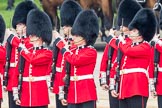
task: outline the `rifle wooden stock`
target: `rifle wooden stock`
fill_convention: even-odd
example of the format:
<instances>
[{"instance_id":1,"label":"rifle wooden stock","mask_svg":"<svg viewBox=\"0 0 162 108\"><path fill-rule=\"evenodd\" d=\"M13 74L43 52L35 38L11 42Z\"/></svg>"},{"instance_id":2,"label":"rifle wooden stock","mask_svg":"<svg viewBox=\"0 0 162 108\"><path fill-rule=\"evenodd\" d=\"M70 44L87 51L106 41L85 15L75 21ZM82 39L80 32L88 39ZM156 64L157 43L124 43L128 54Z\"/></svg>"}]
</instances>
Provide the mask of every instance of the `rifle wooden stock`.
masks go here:
<instances>
[{"instance_id":1,"label":"rifle wooden stock","mask_svg":"<svg viewBox=\"0 0 162 108\"><path fill-rule=\"evenodd\" d=\"M160 54L158 50L155 48L154 49L154 85L156 90L156 87L158 75L158 67Z\"/></svg>"},{"instance_id":2,"label":"rifle wooden stock","mask_svg":"<svg viewBox=\"0 0 162 108\"><path fill-rule=\"evenodd\" d=\"M120 75L120 66L122 55L122 53L120 49L118 47L117 56L117 65L116 70L115 83L116 81L115 86L115 90L117 94L119 91ZM117 40L116 43L117 46L119 44L119 40ZM120 34L123 35L123 32Z\"/></svg>"},{"instance_id":3,"label":"rifle wooden stock","mask_svg":"<svg viewBox=\"0 0 162 108\"><path fill-rule=\"evenodd\" d=\"M50 87L53 87L55 77L56 71L56 64L59 50L58 47L57 47L55 42L53 42L53 58L52 69L51 78Z\"/></svg>"},{"instance_id":4,"label":"rifle wooden stock","mask_svg":"<svg viewBox=\"0 0 162 108\"><path fill-rule=\"evenodd\" d=\"M22 88L23 75L25 63L25 60L23 56L21 54L19 57L18 67L19 73L18 84L18 86L19 98L21 95L20 96ZM23 39L25 38L21 36L21 42L23 45L24 41Z\"/></svg>"},{"instance_id":5,"label":"rifle wooden stock","mask_svg":"<svg viewBox=\"0 0 162 108\"><path fill-rule=\"evenodd\" d=\"M116 81L115 89L117 93L119 92L119 88L120 78L120 66L122 55L122 53L120 49L118 49L117 56L117 62L116 75L115 81Z\"/></svg>"},{"instance_id":6,"label":"rifle wooden stock","mask_svg":"<svg viewBox=\"0 0 162 108\"><path fill-rule=\"evenodd\" d=\"M117 62L116 75L115 82L116 80L116 85L115 86L116 88L115 89L117 94L119 92L119 88L120 78L120 68L122 56L122 52L121 52L120 48L118 48L117 55ZM124 20L122 17L122 20L121 33L122 38L124 36L123 27ZM119 44L119 40L115 43L118 45Z\"/></svg>"},{"instance_id":7,"label":"rifle wooden stock","mask_svg":"<svg viewBox=\"0 0 162 108\"><path fill-rule=\"evenodd\" d=\"M68 88L70 84L70 69L71 71L70 67L71 67L70 63L66 61L66 69L65 82L64 93L65 91L65 99L67 99L68 89Z\"/></svg>"},{"instance_id":8,"label":"rifle wooden stock","mask_svg":"<svg viewBox=\"0 0 162 108\"><path fill-rule=\"evenodd\" d=\"M19 72L19 76L18 80L19 78L18 85L18 91L21 92L22 86L23 74L24 70L25 60L23 57L23 56L20 55L18 67Z\"/></svg>"},{"instance_id":9,"label":"rifle wooden stock","mask_svg":"<svg viewBox=\"0 0 162 108\"><path fill-rule=\"evenodd\" d=\"M65 83L64 85L65 99L67 99L68 90L70 83L70 76L71 66L69 62L67 60L65 65L66 67ZM67 37L68 35L68 40L67 41L69 46L69 50L70 48L71 41L69 37L70 32L69 30Z\"/></svg>"},{"instance_id":10,"label":"rifle wooden stock","mask_svg":"<svg viewBox=\"0 0 162 108\"><path fill-rule=\"evenodd\" d=\"M158 66L160 59L160 52L155 48L155 44L157 44L153 41L152 40L151 45L154 49L154 86L156 90L157 79L158 75Z\"/></svg>"},{"instance_id":11,"label":"rifle wooden stock","mask_svg":"<svg viewBox=\"0 0 162 108\"><path fill-rule=\"evenodd\" d=\"M106 72L107 76L107 82L109 79L110 75L110 71L112 63L111 64L113 52L114 51L113 46L112 48L109 44L108 55L108 59L107 70L107 74Z\"/></svg>"},{"instance_id":12,"label":"rifle wooden stock","mask_svg":"<svg viewBox=\"0 0 162 108\"><path fill-rule=\"evenodd\" d=\"M5 70L4 75L3 86L7 86L8 84L8 74L10 66L10 62L11 54L12 47L10 43L7 42L6 47L6 51L7 51L6 55L6 59Z\"/></svg>"}]
</instances>

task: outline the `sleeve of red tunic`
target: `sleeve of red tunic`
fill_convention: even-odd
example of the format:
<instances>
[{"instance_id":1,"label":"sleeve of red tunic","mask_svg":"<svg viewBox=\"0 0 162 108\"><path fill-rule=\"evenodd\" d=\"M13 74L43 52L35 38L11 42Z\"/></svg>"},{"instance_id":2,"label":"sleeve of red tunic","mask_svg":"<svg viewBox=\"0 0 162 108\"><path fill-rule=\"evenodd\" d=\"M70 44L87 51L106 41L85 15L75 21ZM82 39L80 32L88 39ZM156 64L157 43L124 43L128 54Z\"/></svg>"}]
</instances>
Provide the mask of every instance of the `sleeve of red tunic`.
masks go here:
<instances>
[{"instance_id":1,"label":"sleeve of red tunic","mask_svg":"<svg viewBox=\"0 0 162 108\"><path fill-rule=\"evenodd\" d=\"M139 45L131 47L131 42L128 42L124 44L121 42L119 43L119 47L124 54L128 56L137 57L137 56L140 57L146 57L150 55L151 48L148 43L141 43L141 45Z\"/></svg>"},{"instance_id":2,"label":"sleeve of red tunic","mask_svg":"<svg viewBox=\"0 0 162 108\"><path fill-rule=\"evenodd\" d=\"M6 51L4 47L0 47L0 55L1 53L0 57L0 61L5 61L6 57L5 59L6 55Z\"/></svg>"},{"instance_id":3,"label":"sleeve of red tunic","mask_svg":"<svg viewBox=\"0 0 162 108\"><path fill-rule=\"evenodd\" d=\"M100 66L100 76L101 78L101 73L104 72L105 74L107 70L108 56L108 49L109 45L107 44L104 50L101 61Z\"/></svg>"},{"instance_id":4,"label":"sleeve of red tunic","mask_svg":"<svg viewBox=\"0 0 162 108\"><path fill-rule=\"evenodd\" d=\"M4 68L6 60L6 51L4 47L0 46L0 54L1 54L0 58L0 62L2 67L0 67L0 71L3 76L4 72Z\"/></svg>"},{"instance_id":5,"label":"sleeve of red tunic","mask_svg":"<svg viewBox=\"0 0 162 108\"><path fill-rule=\"evenodd\" d=\"M17 64L15 71L13 71L12 86L12 89L14 87L18 87L18 84L19 80L18 82L19 78L18 80L19 74L18 66ZM19 65L19 60L18 63Z\"/></svg>"},{"instance_id":6,"label":"sleeve of red tunic","mask_svg":"<svg viewBox=\"0 0 162 108\"><path fill-rule=\"evenodd\" d=\"M20 42L20 38L17 36L15 36L12 34L8 37L7 42L9 42L12 46L17 47L18 47Z\"/></svg>"},{"instance_id":7,"label":"sleeve of red tunic","mask_svg":"<svg viewBox=\"0 0 162 108\"><path fill-rule=\"evenodd\" d=\"M149 78L153 78L154 76L154 48L151 48L151 50L150 63L148 69L149 74Z\"/></svg>"},{"instance_id":8,"label":"sleeve of red tunic","mask_svg":"<svg viewBox=\"0 0 162 108\"><path fill-rule=\"evenodd\" d=\"M24 43L27 49L34 47L32 46L34 45L30 43L30 41L29 37L28 37L24 39Z\"/></svg>"},{"instance_id":9,"label":"sleeve of red tunic","mask_svg":"<svg viewBox=\"0 0 162 108\"><path fill-rule=\"evenodd\" d=\"M52 59L51 61L48 68L47 75L51 75L50 74L52 71Z\"/></svg>"},{"instance_id":10,"label":"sleeve of red tunic","mask_svg":"<svg viewBox=\"0 0 162 108\"><path fill-rule=\"evenodd\" d=\"M59 83L59 86L64 86L64 81L65 75L65 71L62 71L60 79L61 79Z\"/></svg>"},{"instance_id":11,"label":"sleeve of red tunic","mask_svg":"<svg viewBox=\"0 0 162 108\"><path fill-rule=\"evenodd\" d=\"M162 52L162 46L160 44L156 44L156 48L161 54Z\"/></svg>"},{"instance_id":12,"label":"sleeve of red tunic","mask_svg":"<svg viewBox=\"0 0 162 108\"><path fill-rule=\"evenodd\" d=\"M110 35L111 36L107 37L107 41L106 42L112 47L117 50L118 49L117 42L118 39L116 38L114 38Z\"/></svg>"},{"instance_id":13,"label":"sleeve of red tunic","mask_svg":"<svg viewBox=\"0 0 162 108\"><path fill-rule=\"evenodd\" d=\"M117 62L115 60L110 71L110 78L114 78L116 74L116 72Z\"/></svg>"},{"instance_id":14,"label":"sleeve of red tunic","mask_svg":"<svg viewBox=\"0 0 162 108\"><path fill-rule=\"evenodd\" d=\"M46 52L42 53L43 52L34 54L30 52L25 52L23 49L20 53L25 59L26 60L33 65L40 65L41 63L41 65L45 64L49 64L49 60L51 63L52 59L52 51L50 50L43 50Z\"/></svg>"},{"instance_id":15,"label":"sleeve of red tunic","mask_svg":"<svg viewBox=\"0 0 162 108\"><path fill-rule=\"evenodd\" d=\"M88 49L83 51L80 53L79 51L79 54L75 54L69 51L65 51L64 54L65 60L66 60L71 64L76 66L80 66L90 64L96 62L97 52L95 49L91 48L86 48Z\"/></svg>"}]
</instances>

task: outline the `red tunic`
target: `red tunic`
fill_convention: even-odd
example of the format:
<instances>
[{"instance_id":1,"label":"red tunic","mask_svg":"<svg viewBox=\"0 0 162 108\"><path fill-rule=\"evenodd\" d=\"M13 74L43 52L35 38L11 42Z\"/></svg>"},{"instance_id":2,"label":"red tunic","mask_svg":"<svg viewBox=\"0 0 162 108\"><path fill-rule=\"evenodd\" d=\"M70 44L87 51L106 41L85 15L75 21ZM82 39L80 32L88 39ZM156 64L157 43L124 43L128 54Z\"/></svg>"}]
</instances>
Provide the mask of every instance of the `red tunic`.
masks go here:
<instances>
[{"instance_id":1,"label":"red tunic","mask_svg":"<svg viewBox=\"0 0 162 108\"><path fill-rule=\"evenodd\" d=\"M156 87L157 95L162 95L162 88L161 90L162 86L162 46L158 44L156 44L156 47L157 49L160 53L160 59L159 63L159 67L158 71L159 69L158 73L157 86Z\"/></svg>"},{"instance_id":2,"label":"red tunic","mask_svg":"<svg viewBox=\"0 0 162 108\"><path fill-rule=\"evenodd\" d=\"M65 68L65 62L66 62L64 58L61 53L61 51L59 51L57 60L56 65L56 72L54 80L53 91L56 95L57 94L59 93L59 86L64 86L64 79L66 72L65 74L65 70L66 66ZM66 38L65 41L67 41ZM74 44L73 47L75 47ZM72 40L71 43L72 45Z\"/></svg>"},{"instance_id":3,"label":"red tunic","mask_svg":"<svg viewBox=\"0 0 162 108\"><path fill-rule=\"evenodd\" d=\"M102 71L103 72L106 73L107 72L108 60L108 50L110 46L108 45L110 44L107 44L104 50L104 51L101 62L100 69L100 78L101 76ZM113 49L114 49L112 58L111 63L112 63L112 67L113 67L116 60L117 55L117 51L114 47ZM113 71L111 67L110 74L110 78L114 78L114 72L111 71Z\"/></svg>"},{"instance_id":4,"label":"red tunic","mask_svg":"<svg viewBox=\"0 0 162 108\"><path fill-rule=\"evenodd\" d=\"M141 43L138 45L133 46L131 42L128 42L125 44L120 43L119 46L119 47L123 53L124 54L122 59L121 66L120 84L119 97L119 99L122 99L130 97L137 95L139 95L143 96L148 97L149 93L148 86L148 78L151 77L152 79L153 75L153 71L152 68L149 67L152 62L152 50L148 42L144 41L145 42Z\"/></svg>"},{"instance_id":5,"label":"red tunic","mask_svg":"<svg viewBox=\"0 0 162 108\"><path fill-rule=\"evenodd\" d=\"M64 66L63 67L64 63L63 57L61 53L61 51L59 51L56 65L56 72L54 80L53 91L56 95L57 94L59 93L59 88L61 81L62 83L63 77L62 79L62 74L65 73L64 68L63 70Z\"/></svg>"},{"instance_id":6,"label":"red tunic","mask_svg":"<svg viewBox=\"0 0 162 108\"><path fill-rule=\"evenodd\" d=\"M0 55L1 53L0 60L0 82L2 82L3 74L4 74L4 69L6 56L6 52L5 48L1 45L0 46ZM2 83L0 85L0 99L2 99L2 84L1 86Z\"/></svg>"},{"instance_id":7,"label":"red tunic","mask_svg":"<svg viewBox=\"0 0 162 108\"><path fill-rule=\"evenodd\" d=\"M18 51L17 47L13 46L12 47L11 51L12 49L11 54L10 63L10 67L8 73L8 82L7 89L8 91L12 91L12 88L14 84L13 85L14 81L13 81L15 77L14 77L13 73L14 74L16 70L17 72L16 68L18 61Z\"/></svg>"},{"instance_id":8,"label":"red tunic","mask_svg":"<svg viewBox=\"0 0 162 108\"><path fill-rule=\"evenodd\" d=\"M67 99L68 103L81 103L94 100L97 100L97 96L95 83L94 81L93 74L96 62L97 55L97 51L94 48L90 47L86 47L84 48L76 48L70 51L71 52L67 51L64 54L65 60L66 60L71 64L70 83L68 94L68 98ZM79 80L77 80L81 78L81 75L83 79ZM77 77L74 77L75 76Z\"/></svg>"},{"instance_id":9,"label":"red tunic","mask_svg":"<svg viewBox=\"0 0 162 108\"><path fill-rule=\"evenodd\" d=\"M18 69L18 65L17 65L19 60L17 59L19 59L18 46L21 41L23 41L27 49L28 48L32 48L32 46L34 45L30 44L29 38L28 37L23 39L18 38L20 37L14 36L13 35L12 41L11 39L10 43L12 47L11 56L10 62L10 66L8 76L8 82L7 89L8 91L12 91L13 86L14 87L17 87L18 81L18 76L19 74ZM11 37L10 35L9 39Z\"/></svg>"},{"instance_id":10,"label":"red tunic","mask_svg":"<svg viewBox=\"0 0 162 108\"><path fill-rule=\"evenodd\" d=\"M46 79L45 79L47 74L49 74L50 66L51 68L52 58L52 51L51 51L47 49L43 48L44 49L33 50L28 53L24 52L26 51L21 51L20 53L25 59L25 64L23 76L22 88L21 97L21 106L28 106L32 107L37 106L44 106L49 104L48 88L47 85Z\"/></svg>"}]
</instances>

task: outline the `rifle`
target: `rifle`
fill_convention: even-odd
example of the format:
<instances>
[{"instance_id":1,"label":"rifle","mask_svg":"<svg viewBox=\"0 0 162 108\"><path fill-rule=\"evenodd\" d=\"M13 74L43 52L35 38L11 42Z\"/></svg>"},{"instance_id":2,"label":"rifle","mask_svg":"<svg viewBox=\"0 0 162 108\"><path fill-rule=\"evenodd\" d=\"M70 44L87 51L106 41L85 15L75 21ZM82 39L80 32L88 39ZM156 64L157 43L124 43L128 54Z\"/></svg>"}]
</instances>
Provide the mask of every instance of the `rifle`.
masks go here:
<instances>
[{"instance_id":1,"label":"rifle","mask_svg":"<svg viewBox=\"0 0 162 108\"><path fill-rule=\"evenodd\" d=\"M64 79L65 83L64 89L65 95L65 99L67 99L68 89L68 88L70 84L70 72L71 68L69 67L71 67L70 63L66 61L66 66L65 64L66 68L66 70L65 81Z\"/></svg>"},{"instance_id":2,"label":"rifle","mask_svg":"<svg viewBox=\"0 0 162 108\"><path fill-rule=\"evenodd\" d=\"M10 62L11 54L12 47L10 43L8 42L7 41L6 48L6 59L5 70L4 75L3 86L6 86L7 88L8 82L8 74L10 66Z\"/></svg>"},{"instance_id":3,"label":"rifle","mask_svg":"<svg viewBox=\"0 0 162 108\"><path fill-rule=\"evenodd\" d=\"M154 86L156 91L157 78L158 76L158 67L160 55L159 51L155 48L154 49Z\"/></svg>"},{"instance_id":4,"label":"rifle","mask_svg":"<svg viewBox=\"0 0 162 108\"><path fill-rule=\"evenodd\" d=\"M158 66L160 59L160 52L156 49L155 44L156 43L152 41L151 44L152 47L153 45L154 49L154 86L156 91L156 87L158 75ZM160 0L157 0L157 2L154 6L153 10L157 12L159 12L161 10L162 6L160 2ZM160 21L159 22L160 18L156 15L156 16L158 23L156 34L159 34L160 32L160 27L159 29Z\"/></svg>"},{"instance_id":5,"label":"rifle","mask_svg":"<svg viewBox=\"0 0 162 108\"><path fill-rule=\"evenodd\" d=\"M67 60L65 65L66 69L65 67L66 71L66 74L64 80L65 83L64 86L65 84L64 89L65 95L65 99L67 99L68 90L70 83L70 74L71 66L69 62ZM69 37L69 34L67 35L68 39L67 37L68 45L72 44L71 43L71 41ZM70 32L69 30L68 34ZM69 48L70 50L70 45Z\"/></svg>"},{"instance_id":6,"label":"rifle","mask_svg":"<svg viewBox=\"0 0 162 108\"><path fill-rule=\"evenodd\" d=\"M8 82L8 74L10 66L10 62L11 56L12 47L10 43L8 41L6 44L6 59L5 70L4 75L3 86L6 86L7 88ZM10 23L9 27L10 25L10 31L11 29L12 17L11 19L10 17Z\"/></svg>"},{"instance_id":7,"label":"rifle","mask_svg":"<svg viewBox=\"0 0 162 108\"><path fill-rule=\"evenodd\" d=\"M106 76L107 74L107 82L109 79L110 75L110 71L112 64L111 62L114 50L114 48L109 45L108 54L108 58L107 71ZM113 30L117 29L115 27L115 16L113 19Z\"/></svg>"},{"instance_id":8,"label":"rifle","mask_svg":"<svg viewBox=\"0 0 162 108\"><path fill-rule=\"evenodd\" d=\"M19 72L18 85L18 92L21 93L22 86L23 76L24 68L25 64L25 60L23 56L21 54L19 57L19 61L18 68ZM24 39L23 41L24 37L21 37L22 40L21 41L22 45L24 43ZM19 93L19 95L20 95L20 94Z\"/></svg>"},{"instance_id":9,"label":"rifle","mask_svg":"<svg viewBox=\"0 0 162 108\"><path fill-rule=\"evenodd\" d=\"M118 48L117 55L117 63L116 74L116 78L115 79L116 83L115 88L117 94L119 91L120 75L120 67L121 63L122 53L120 49L121 48ZM124 35L123 30L123 23L124 19L122 17L122 26L121 30L122 28L121 32L121 36L123 36ZM115 43L118 45L119 41L119 40Z\"/></svg>"},{"instance_id":10,"label":"rifle","mask_svg":"<svg viewBox=\"0 0 162 108\"><path fill-rule=\"evenodd\" d=\"M56 64L59 50L57 46L56 45L55 40L53 43L53 50L52 48L53 54L53 58L52 69L51 78L50 87L53 87L55 77L56 71Z\"/></svg>"},{"instance_id":11,"label":"rifle","mask_svg":"<svg viewBox=\"0 0 162 108\"><path fill-rule=\"evenodd\" d=\"M109 79L110 75L110 71L112 63L111 61L112 59L113 51L114 51L113 47L109 46L108 53L108 58L107 71L107 82Z\"/></svg>"}]
</instances>

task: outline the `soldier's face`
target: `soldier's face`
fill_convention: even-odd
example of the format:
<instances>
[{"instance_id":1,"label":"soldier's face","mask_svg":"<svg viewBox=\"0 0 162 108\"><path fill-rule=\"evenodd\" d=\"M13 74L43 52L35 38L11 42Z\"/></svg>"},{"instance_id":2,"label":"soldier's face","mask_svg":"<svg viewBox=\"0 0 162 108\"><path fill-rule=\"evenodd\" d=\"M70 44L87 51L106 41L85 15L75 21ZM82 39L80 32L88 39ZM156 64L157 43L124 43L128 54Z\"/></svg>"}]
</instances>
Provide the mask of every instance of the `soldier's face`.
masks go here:
<instances>
[{"instance_id":1,"label":"soldier's face","mask_svg":"<svg viewBox=\"0 0 162 108\"><path fill-rule=\"evenodd\" d=\"M21 36L25 33L26 35L26 25L22 23L18 23L16 26L16 31L19 36Z\"/></svg>"},{"instance_id":2,"label":"soldier's face","mask_svg":"<svg viewBox=\"0 0 162 108\"><path fill-rule=\"evenodd\" d=\"M85 42L84 38L80 36L74 35L73 37L73 41L74 45L78 45L78 46L83 44L83 42Z\"/></svg>"},{"instance_id":3,"label":"soldier's face","mask_svg":"<svg viewBox=\"0 0 162 108\"><path fill-rule=\"evenodd\" d=\"M29 38L30 38L30 42L33 43L39 39L40 38L34 35L30 35Z\"/></svg>"},{"instance_id":4,"label":"soldier's face","mask_svg":"<svg viewBox=\"0 0 162 108\"><path fill-rule=\"evenodd\" d=\"M129 38L134 42L138 42L138 41L141 36L139 35L139 31L136 29L134 29L130 31Z\"/></svg>"},{"instance_id":5,"label":"soldier's face","mask_svg":"<svg viewBox=\"0 0 162 108\"><path fill-rule=\"evenodd\" d=\"M129 37L135 37L139 36L139 31L136 29L134 29L130 31L130 33Z\"/></svg>"},{"instance_id":6,"label":"soldier's face","mask_svg":"<svg viewBox=\"0 0 162 108\"><path fill-rule=\"evenodd\" d=\"M64 26L63 29L64 34L69 36L70 34L71 36L71 29L73 29L69 26Z\"/></svg>"}]
</instances>

